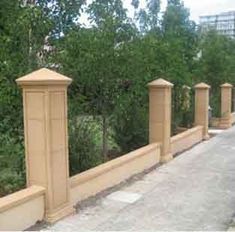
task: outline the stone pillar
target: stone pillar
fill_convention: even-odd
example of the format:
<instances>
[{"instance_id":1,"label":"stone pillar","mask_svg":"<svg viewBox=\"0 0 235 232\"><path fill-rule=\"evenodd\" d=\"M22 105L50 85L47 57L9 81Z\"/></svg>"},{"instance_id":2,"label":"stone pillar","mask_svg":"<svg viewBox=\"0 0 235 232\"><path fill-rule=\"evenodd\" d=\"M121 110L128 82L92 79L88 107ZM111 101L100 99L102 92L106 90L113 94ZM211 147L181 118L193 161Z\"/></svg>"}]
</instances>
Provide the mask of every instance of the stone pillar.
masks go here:
<instances>
[{"instance_id":1,"label":"stone pillar","mask_svg":"<svg viewBox=\"0 0 235 232\"><path fill-rule=\"evenodd\" d=\"M70 203L69 171L68 158L68 146L67 123L67 86L73 81L69 78L44 68L16 80L17 84L22 87L23 91L24 119L25 146L26 162L27 186L36 185L42 186L46 188L46 213L45 217L46 221L52 223L67 215L72 213L74 210Z\"/></svg>"},{"instance_id":2,"label":"stone pillar","mask_svg":"<svg viewBox=\"0 0 235 232\"><path fill-rule=\"evenodd\" d=\"M161 154L161 162L167 162L173 158L170 148L171 128L171 92L173 85L169 82L168 82L163 79L158 79L148 84L149 88L149 143L162 143Z\"/></svg>"},{"instance_id":3,"label":"stone pillar","mask_svg":"<svg viewBox=\"0 0 235 232\"><path fill-rule=\"evenodd\" d=\"M226 83L222 85L221 86L221 111L220 128L222 129L226 129L231 127L232 125L231 111L232 105L232 90L233 86L230 84Z\"/></svg>"},{"instance_id":4,"label":"stone pillar","mask_svg":"<svg viewBox=\"0 0 235 232\"><path fill-rule=\"evenodd\" d=\"M195 125L198 126L198 125L203 126L203 135L204 139L209 139L208 131L209 117L209 92L210 86L204 83L200 83L195 86Z\"/></svg>"}]
</instances>

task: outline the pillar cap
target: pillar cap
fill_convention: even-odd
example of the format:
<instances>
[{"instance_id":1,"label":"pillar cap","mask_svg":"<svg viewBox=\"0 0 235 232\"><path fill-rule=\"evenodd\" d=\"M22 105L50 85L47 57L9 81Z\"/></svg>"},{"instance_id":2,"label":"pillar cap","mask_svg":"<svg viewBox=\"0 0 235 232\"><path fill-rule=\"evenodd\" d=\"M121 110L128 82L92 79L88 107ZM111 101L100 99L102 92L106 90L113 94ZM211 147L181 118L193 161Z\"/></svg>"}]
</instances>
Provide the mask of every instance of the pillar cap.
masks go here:
<instances>
[{"instance_id":1,"label":"pillar cap","mask_svg":"<svg viewBox=\"0 0 235 232\"><path fill-rule=\"evenodd\" d=\"M16 81L19 86L23 86L48 85L69 85L72 81L72 79L58 73L50 70L46 68L41 68L43 69L40 69L31 73L17 79L16 80Z\"/></svg>"},{"instance_id":2,"label":"pillar cap","mask_svg":"<svg viewBox=\"0 0 235 232\"><path fill-rule=\"evenodd\" d=\"M153 88L157 88L168 87L172 88L174 85L171 83L161 78L158 79L153 81L148 84L148 87Z\"/></svg>"},{"instance_id":3,"label":"pillar cap","mask_svg":"<svg viewBox=\"0 0 235 232\"><path fill-rule=\"evenodd\" d=\"M222 88L233 88L233 85L232 85L228 83L225 83L220 86Z\"/></svg>"},{"instance_id":4,"label":"pillar cap","mask_svg":"<svg viewBox=\"0 0 235 232\"><path fill-rule=\"evenodd\" d=\"M207 84L203 82L200 83L196 85L195 86L196 89L210 89L210 86Z\"/></svg>"}]
</instances>

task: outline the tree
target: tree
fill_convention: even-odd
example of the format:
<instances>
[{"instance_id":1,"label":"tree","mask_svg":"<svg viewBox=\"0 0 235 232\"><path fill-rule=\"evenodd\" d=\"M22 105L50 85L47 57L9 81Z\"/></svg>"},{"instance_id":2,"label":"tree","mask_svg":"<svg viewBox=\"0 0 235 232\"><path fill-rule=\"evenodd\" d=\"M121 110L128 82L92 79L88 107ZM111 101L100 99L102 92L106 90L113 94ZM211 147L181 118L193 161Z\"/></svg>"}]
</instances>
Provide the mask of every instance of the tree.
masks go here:
<instances>
[{"instance_id":1,"label":"tree","mask_svg":"<svg viewBox=\"0 0 235 232\"><path fill-rule=\"evenodd\" d=\"M222 35L220 35L215 31L211 30L201 35L200 44L201 56L198 62L198 68L196 74L200 80L207 82L211 87L211 104L215 116L220 116L220 85L226 82L235 83L235 78L234 80L235 72L235 66L233 61L235 58L235 44L234 40Z\"/></svg>"},{"instance_id":2,"label":"tree","mask_svg":"<svg viewBox=\"0 0 235 232\"><path fill-rule=\"evenodd\" d=\"M134 36L135 30L129 21L126 15L126 10L124 9L120 0L110 1L96 0L89 5L87 11L89 13L91 22L94 23L93 27L89 29L77 27L64 37L64 44L62 49L59 63L61 63L63 72L73 77L74 83L71 91L71 95L76 96L79 94L80 99L85 99L84 109L84 113L91 114L102 118L103 144L103 151L104 159L106 159L108 150L107 146L108 130L110 120L118 98L120 94L123 76L122 73L122 68L119 64L120 58L120 49L123 43L128 43L132 38Z\"/></svg>"},{"instance_id":3,"label":"tree","mask_svg":"<svg viewBox=\"0 0 235 232\"><path fill-rule=\"evenodd\" d=\"M175 129L179 124L183 124L184 118L185 118L182 106L183 98L182 100L183 95L181 95L183 85L192 85L192 75L195 64L194 58L195 58L198 52L198 38L196 28L196 24L189 19L190 14L188 10L180 0L169 0L168 4L161 23L161 28L163 39L166 44L168 50L167 54L168 54L165 64L166 70L166 75L174 82L173 113L173 122L177 122L173 126Z\"/></svg>"},{"instance_id":4,"label":"tree","mask_svg":"<svg viewBox=\"0 0 235 232\"><path fill-rule=\"evenodd\" d=\"M166 10L163 16L162 24L162 31L163 37L165 41L169 47L169 54L171 52L169 72L170 76L174 77L180 81L185 84L186 83L193 66L194 58L198 51L197 47L198 43L198 38L196 30L196 24L188 18L190 15L188 9L185 8L183 4L180 0L169 0Z\"/></svg>"},{"instance_id":5,"label":"tree","mask_svg":"<svg viewBox=\"0 0 235 232\"><path fill-rule=\"evenodd\" d=\"M34 0L36 5L37 5L41 8L47 19L50 19L53 24L53 28L50 32L50 36L55 37L53 38L58 38L65 34L78 24L78 20L81 14L83 5L84 5L86 1L84 0Z\"/></svg>"},{"instance_id":6,"label":"tree","mask_svg":"<svg viewBox=\"0 0 235 232\"><path fill-rule=\"evenodd\" d=\"M3 183L9 182L6 189L3 184L3 189L0 189L0 194L14 191L23 185L25 181L24 171L23 128L23 118L21 92L15 83L15 79L40 67L45 66L50 66L50 62L51 56L58 46L57 42L65 33L73 28L77 23L77 19L80 14L84 0L68 0L64 1L58 0L14 0L10 1L2 0L0 3L0 110L0 161L0 182ZM49 55L45 48L46 46L50 48Z\"/></svg>"},{"instance_id":7,"label":"tree","mask_svg":"<svg viewBox=\"0 0 235 232\"><path fill-rule=\"evenodd\" d=\"M156 32L159 27L159 20L160 4L160 0L147 0L146 8L144 9L139 9L139 1L133 0L132 3L136 11L136 18L139 24L141 33L145 33L150 31L154 31Z\"/></svg>"},{"instance_id":8,"label":"tree","mask_svg":"<svg viewBox=\"0 0 235 232\"><path fill-rule=\"evenodd\" d=\"M49 33L49 26L48 22L44 17L43 13L39 7L35 5L23 4L23 2L17 0L9 1L2 0L0 4L0 110L0 165L0 180L2 189L0 189L1 194L15 191L25 183L24 168L23 131L23 118L21 92L17 86L16 87L15 79L28 72L32 71L38 67L38 55L43 48L45 36ZM1 184L10 181L7 186Z\"/></svg>"}]
</instances>

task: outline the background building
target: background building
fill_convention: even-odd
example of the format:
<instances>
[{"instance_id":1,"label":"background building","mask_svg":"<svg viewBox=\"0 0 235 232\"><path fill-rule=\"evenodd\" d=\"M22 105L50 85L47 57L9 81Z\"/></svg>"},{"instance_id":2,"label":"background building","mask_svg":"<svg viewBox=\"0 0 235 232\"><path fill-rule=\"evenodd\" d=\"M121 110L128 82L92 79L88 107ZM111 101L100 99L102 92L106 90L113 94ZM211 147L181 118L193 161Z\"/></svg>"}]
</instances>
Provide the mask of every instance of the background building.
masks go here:
<instances>
[{"instance_id":1,"label":"background building","mask_svg":"<svg viewBox=\"0 0 235 232\"><path fill-rule=\"evenodd\" d=\"M230 37L235 38L235 11L230 11L232 12L227 12L215 15L211 15L203 16L200 17L200 25L203 31L209 30L210 29L214 29L219 32L219 33Z\"/></svg>"}]
</instances>

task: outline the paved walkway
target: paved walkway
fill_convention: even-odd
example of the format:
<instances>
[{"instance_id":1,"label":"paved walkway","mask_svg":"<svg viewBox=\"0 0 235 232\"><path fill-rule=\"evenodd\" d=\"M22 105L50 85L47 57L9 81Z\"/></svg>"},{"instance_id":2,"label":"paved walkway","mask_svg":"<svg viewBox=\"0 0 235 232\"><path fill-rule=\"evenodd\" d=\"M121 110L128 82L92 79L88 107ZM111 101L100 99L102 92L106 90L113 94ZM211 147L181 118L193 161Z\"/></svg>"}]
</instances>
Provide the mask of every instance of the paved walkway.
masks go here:
<instances>
[{"instance_id":1,"label":"paved walkway","mask_svg":"<svg viewBox=\"0 0 235 232\"><path fill-rule=\"evenodd\" d=\"M85 230L100 231L139 230L137 231L148 230L227 230L235 212L235 126L208 141L202 143L166 164L146 175L141 179L110 194L98 200L89 206L80 210L78 214L68 217L52 226L46 229L65 231L73 230L80 231Z\"/></svg>"}]
</instances>

